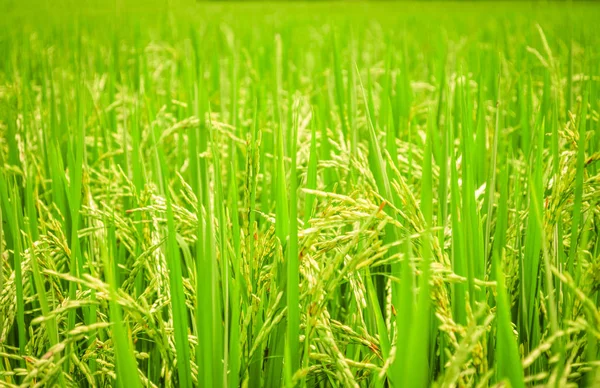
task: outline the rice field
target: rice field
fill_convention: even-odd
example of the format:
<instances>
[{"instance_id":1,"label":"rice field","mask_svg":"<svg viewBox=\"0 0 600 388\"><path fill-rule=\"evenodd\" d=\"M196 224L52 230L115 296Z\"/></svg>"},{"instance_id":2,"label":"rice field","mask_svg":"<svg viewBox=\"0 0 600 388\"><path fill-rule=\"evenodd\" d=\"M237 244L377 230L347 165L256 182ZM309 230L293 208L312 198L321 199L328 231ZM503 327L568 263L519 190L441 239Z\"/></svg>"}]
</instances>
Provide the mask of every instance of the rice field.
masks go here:
<instances>
[{"instance_id":1,"label":"rice field","mask_svg":"<svg viewBox=\"0 0 600 388\"><path fill-rule=\"evenodd\" d=\"M0 386L13 387L469 387L600 386L600 19L600 5L592 3L444 2L225 3L97 2L55 4L5 2L0 25Z\"/></svg>"}]
</instances>

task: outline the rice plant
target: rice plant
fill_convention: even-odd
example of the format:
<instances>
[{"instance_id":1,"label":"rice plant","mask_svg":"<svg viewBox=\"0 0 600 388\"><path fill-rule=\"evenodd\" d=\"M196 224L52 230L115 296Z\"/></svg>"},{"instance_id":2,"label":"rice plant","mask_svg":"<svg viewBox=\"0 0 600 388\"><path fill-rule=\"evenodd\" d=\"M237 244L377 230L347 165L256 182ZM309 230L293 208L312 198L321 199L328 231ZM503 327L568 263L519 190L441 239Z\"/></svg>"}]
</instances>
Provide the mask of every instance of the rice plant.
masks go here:
<instances>
[{"instance_id":1,"label":"rice plant","mask_svg":"<svg viewBox=\"0 0 600 388\"><path fill-rule=\"evenodd\" d=\"M170 3L98 2L54 4L28 1L6 5L0 24L0 383L9 387L251 387L600 386L600 61L599 6L593 3L318 3Z\"/></svg>"}]
</instances>

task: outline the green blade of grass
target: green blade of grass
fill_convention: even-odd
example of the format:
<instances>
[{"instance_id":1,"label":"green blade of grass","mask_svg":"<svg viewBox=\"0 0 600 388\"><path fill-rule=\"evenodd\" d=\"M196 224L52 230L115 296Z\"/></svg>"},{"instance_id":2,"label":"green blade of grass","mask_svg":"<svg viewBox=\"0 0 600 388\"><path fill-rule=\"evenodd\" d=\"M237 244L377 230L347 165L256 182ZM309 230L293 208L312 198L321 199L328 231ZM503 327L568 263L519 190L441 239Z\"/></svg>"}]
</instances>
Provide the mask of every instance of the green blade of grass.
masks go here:
<instances>
[{"instance_id":1,"label":"green blade of grass","mask_svg":"<svg viewBox=\"0 0 600 388\"><path fill-rule=\"evenodd\" d=\"M298 246L297 186L297 161L296 148L298 133L298 112L296 112L292 126L291 143L290 151L291 161L289 184L290 202L289 234L288 241L289 247L287 251L287 313L288 317L286 337L286 349L289 356L286 358L287 382L288 387L292 385L291 376L300 368L300 359L299 355L300 347L299 342L300 332L299 287L300 282L299 273Z\"/></svg>"},{"instance_id":2,"label":"green blade of grass","mask_svg":"<svg viewBox=\"0 0 600 388\"><path fill-rule=\"evenodd\" d=\"M210 202L206 161L203 157L198 164L199 181L202 191L198 193L198 218L196 270L196 282L197 303L195 312L198 332L198 345L196 349L197 364L200 369L198 382L206 386L213 386L215 377L215 369L213 365L212 358L215 352L214 333L214 326L216 322L215 309L214 273L215 269L213 250L214 244L212 209Z\"/></svg>"},{"instance_id":3,"label":"green blade of grass","mask_svg":"<svg viewBox=\"0 0 600 388\"><path fill-rule=\"evenodd\" d=\"M25 316L25 309L23 285L22 258L22 247L21 230L19 224L20 217L19 213L21 209L19 192L14 182L11 192L13 217L12 218L15 223L12 230L13 240L13 253L14 279L16 290L16 307L18 344L19 352L23 357L25 354L26 337ZM20 362L24 365L24 361Z\"/></svg>"},{"instance_id":4,"label":"green blade of grass","mask_svg":"<svg viewBox=\"0 0 600 388\"><path fill-rule=\"evenodd\" d=\"M111 262L115 257L116 238L113 225L112 224L107 232L108 240L108 246L102 245L100 249L105 275L108 279L110 290L110 317L112 336L115 347L116 365L117 369L116 374L117 384L124 387L141 387L136 360L133 351L132 342L125 323L123 320L121 308L116 300L119 299L114 267Z\"/></svg>"},{"instance_id":5,"label":"green blade of grass","mask_svg":"<svg viewBox=\"0 0 600 388\"><path fill-rule=\"evenodd\" d=\"M504 275L501 267L500 258L500 248L494 252L495 269L496 273L497 294L496 298L497 318L496 359L496 371L498 380L508 379L511 386L517 388L525 386L523 369L520 360L520 356L511 323L510 314L510 307L506 291Z\"/></svg>"},{"instance_id":6,"label":"green blade of grass","mask_svg":"<svg viewBox=\"0 0 600 388\"><path fill-rule=\"evenodd\" d=\"M307 170L307 175L306 188L314 191L317 187L317 167L318 161L316 131L316 124L314 118L311 122L311 133L310 152ZM304 224L307 225L313 213L315 195L311 193L306 193L304 200L305 205L304 214Z\"/></svg>"},{"instance_id":7,"label":"green blade of grass","mask_svg":"<svg viewBox=\"0 0 600 388\"><path fill-rule=\"evenodd\" d=\"M181 261L179 249L176 238L177 231L175 227L173 212L172 198L168 188L168 183L165 179L164 186L167 187L165 193L167 209L167 220L166 259L169 272L169 277L171 292L171 307L173 318L177 359L177 367L179 380L178 383L180 387L193 387L192 380L190 362L188 334L188 314L186 306L181 266ZM166 172L166 164L164 161L164 156L160 154L161 169Z\"/></svg>"}]
</instances>

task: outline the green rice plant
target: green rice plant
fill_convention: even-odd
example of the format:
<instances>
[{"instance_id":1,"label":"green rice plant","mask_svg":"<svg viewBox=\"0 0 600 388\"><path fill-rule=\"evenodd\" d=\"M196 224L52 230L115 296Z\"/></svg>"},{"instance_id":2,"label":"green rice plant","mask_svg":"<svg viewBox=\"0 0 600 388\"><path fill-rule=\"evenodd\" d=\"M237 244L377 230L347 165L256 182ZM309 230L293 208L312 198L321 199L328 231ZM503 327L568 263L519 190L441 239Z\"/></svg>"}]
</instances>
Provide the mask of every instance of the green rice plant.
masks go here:
<instances>
[{"instance_id":1,"label":"green rice plant","mask_svg":"<svg viewBox=\"0 0 600 388\"><path fill-rule=\"evenodd\" d=\"M215 387L598 386L600 358L600 260L598 194L600 188L599 37L595 30L600 10L594 3L410 2L394 4L381 2L242 3L173 1L65 2L60 5L33 0L10 3L0 21L0 231L0 386L79 386Z\"/></svg>"}]
</instances>

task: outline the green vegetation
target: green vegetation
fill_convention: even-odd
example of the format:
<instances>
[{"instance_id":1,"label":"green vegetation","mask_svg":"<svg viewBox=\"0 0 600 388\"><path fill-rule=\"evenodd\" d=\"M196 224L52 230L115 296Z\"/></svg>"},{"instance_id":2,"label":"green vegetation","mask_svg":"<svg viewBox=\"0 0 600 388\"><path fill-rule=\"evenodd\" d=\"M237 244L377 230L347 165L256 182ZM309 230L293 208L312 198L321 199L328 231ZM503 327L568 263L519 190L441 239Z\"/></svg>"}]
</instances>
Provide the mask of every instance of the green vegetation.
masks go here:
<instances>
[{"instance_id":1,"label":"green vegetation","mask_svg":"<svg viewBox=\"0 0 600 388\"><path fill-rule=\"evenodd\" d=\"M552 3L543 8L517 3L337 3L206 4L99 8L38 6L34 12L14 3L0 19L0 381L1 386L302 387L600 386L600 54L599 5Z\"/></svg>"}]
</instances>

